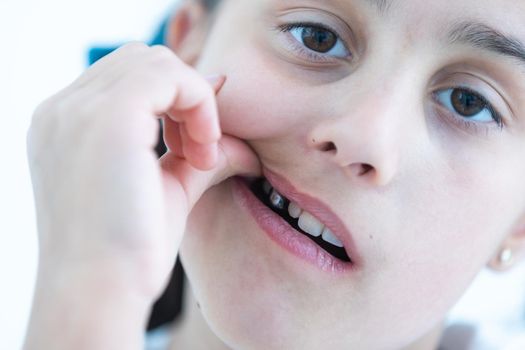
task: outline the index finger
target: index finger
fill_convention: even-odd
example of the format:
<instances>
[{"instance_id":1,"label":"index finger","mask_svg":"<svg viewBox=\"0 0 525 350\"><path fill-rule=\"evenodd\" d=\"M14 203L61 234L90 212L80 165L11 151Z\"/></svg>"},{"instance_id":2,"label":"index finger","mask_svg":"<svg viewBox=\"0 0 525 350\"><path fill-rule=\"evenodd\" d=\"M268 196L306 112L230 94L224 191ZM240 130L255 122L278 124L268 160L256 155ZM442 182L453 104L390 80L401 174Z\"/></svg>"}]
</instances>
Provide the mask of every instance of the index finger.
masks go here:
<instances>
[{"instance_id":1,"label":"index finger","mask_svg":"<svg viewBox=\"0 0 525 350\"><path fill-rule=\"evenodd\" d=\"M173 120L184 123L189 137L196 142L201 143L212 143L218 141L221 135L217 109L216 98L206 99L194 108L183 110L176 104L171 107L167 114ZM226 77L222 75L207 77L206 80L211 87L215 95L217 95L226 81Z\"/></svg>"}]
</instances>

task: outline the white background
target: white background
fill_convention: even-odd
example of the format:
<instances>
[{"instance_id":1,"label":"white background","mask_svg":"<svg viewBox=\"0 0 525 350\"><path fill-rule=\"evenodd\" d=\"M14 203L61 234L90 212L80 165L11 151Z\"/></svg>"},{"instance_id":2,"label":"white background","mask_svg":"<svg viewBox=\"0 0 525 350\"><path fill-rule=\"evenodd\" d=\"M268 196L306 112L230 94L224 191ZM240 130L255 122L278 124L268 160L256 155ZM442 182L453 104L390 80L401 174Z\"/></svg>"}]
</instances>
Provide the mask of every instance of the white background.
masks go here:
<instances>
[{"instance_id":1,"label":"white background","mask_svg":"<svg viewBox=\"0 0 525 350\"><path fill-rule=\"evenodd\" d=\"M30 181L25 154L25 136L32 112L39 102L73 81L85 67L87 62L87 49L95 43L108 44L137 40L147 41L163 18L173 6L174 0L88 0L82 1L68 0L0 0L0 252L0 350L8 350L20 348L27 320L35 275L37 251L35 221Z\"/></svg>"},{"instance_id":2,"label":"white background","mask_svg":"<svg viewBox=\"0 0 525 350\"><path fill-rule=\"evenodd\" d=\"M18 349L21 345L28 316L36 269L37 251L35 221L30 181L25 154L25 136L32 112L39 102L71 82L85 68L87 48L95 44L122 43L131 40L148 41L161 20L173 6L175 0L100 0L78 1L51 0L31 1L1 0L0 5L0 234L0 349ZM524 330L525 306L525 266L503 277L486 272L482 273L471 289L452 312L452 320L471 322L478 319L478 326L481 330L480 342L487 344L500 344L496 347L479 345L476 349L515 349L508 344L522 344L518 349L525 349L519 335Z\"/></svg>"}]
</instances>

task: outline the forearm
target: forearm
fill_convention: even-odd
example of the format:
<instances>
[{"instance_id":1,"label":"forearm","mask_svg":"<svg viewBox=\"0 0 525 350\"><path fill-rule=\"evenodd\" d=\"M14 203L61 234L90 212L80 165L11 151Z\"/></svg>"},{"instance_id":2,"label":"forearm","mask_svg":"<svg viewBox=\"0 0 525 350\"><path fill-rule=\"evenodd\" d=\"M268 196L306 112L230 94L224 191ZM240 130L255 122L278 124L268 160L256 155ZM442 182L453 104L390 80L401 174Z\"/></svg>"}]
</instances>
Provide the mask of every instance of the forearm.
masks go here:
<instances>
[{"instance_id":1,"label":"forearm","mask_svg":"<svg viewBox=\"0 0 525 350\"><path fill-rule=\"evenodd\" d=\"M43 349L52 349L56 350L67 349L142 349L144 345L143 339L146 319L149 312L150 302L144 297L119 288L114 285L104 277L96 277L71 279L61 278L45 279L40 277L37 286L30 321L24 347L24 350Z\"/></svg>"}]
</instances>

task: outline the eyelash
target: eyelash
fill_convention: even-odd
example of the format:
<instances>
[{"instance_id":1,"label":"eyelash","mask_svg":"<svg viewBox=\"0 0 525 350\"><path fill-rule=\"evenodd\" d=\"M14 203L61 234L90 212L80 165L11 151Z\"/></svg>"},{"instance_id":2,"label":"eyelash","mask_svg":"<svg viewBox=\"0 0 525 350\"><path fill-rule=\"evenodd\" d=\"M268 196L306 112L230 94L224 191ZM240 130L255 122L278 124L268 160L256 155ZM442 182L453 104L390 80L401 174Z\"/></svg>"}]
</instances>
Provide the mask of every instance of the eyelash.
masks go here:
<instances>
[{"instance_id":1,"label":"eyelash","mask_svg":"<svg viewBox=\"0 0 525 350\"><path fill-rule=\"evenodd\" d=\"M483 95L468 87L462 86L454 86L432 93L433 101L442 107L438 112L438 113L448 119L456 125L468 131L472 129L477 133L483 131L487 134L491 131L493 131L496 126L500 132L504 127L504 120L501 115ZM451 111L447 108L439 101L438 96L439 93L446 90L461 90L473 95L480 99L493 118L493 122L481 122L469 121L465 116L458 116L459 113Z\"/></svg>"},{"instance_id":2,"label":"eyelash","mask_svg":"<svg viewBox=\"0 0 525 350\"><path fill-rule=\"evenodd\" d=\"M290 33L292 30L302 28L317 28L331 32L338 38L341 42L349 53L350 54L349 58L353 57L352 56L348 46L341 37L336 30L322 23L310 22L296 22L294 23L288 23L280 25L277 28L280 32L285 33ZM293 46L293 50L298 54L309 60L320 63L326 63L335 62L341 60L340 58L316 52L305 47L299 43L294 38Z\"/></svg>"},{"instance_id":3,"label":"eyelash","mask_svg":"<svg viewBox=\"0 0 525 350\"><path fill-rule=\"evenodd\" d=\"M496 125L500 131L504 128L504 124L502 116L483 95L474 90L464 86L455 86L432 93L433 100L442 107L438 113L446 118L459 127L468 131L472 129L476 132L484 131L488 133L494 129ZM460 89L479 98L483 103L493 118L494 122L478 122L468 121L467 117L458 116L458 114L447 109L437 98L438 93L448 89ZM347 45L336 30L322 23L310 22L296 22L294 23L286 23L278 26L276 29L283 33L289 33L295 29L312 27L332 32L342 43L349 53L350 60L353 57ZM343 59L320 53L307 48L293 38L293 50L299 55L308 60L319 63L331 63L339 61Z\"/></svg>"}]
</instances>

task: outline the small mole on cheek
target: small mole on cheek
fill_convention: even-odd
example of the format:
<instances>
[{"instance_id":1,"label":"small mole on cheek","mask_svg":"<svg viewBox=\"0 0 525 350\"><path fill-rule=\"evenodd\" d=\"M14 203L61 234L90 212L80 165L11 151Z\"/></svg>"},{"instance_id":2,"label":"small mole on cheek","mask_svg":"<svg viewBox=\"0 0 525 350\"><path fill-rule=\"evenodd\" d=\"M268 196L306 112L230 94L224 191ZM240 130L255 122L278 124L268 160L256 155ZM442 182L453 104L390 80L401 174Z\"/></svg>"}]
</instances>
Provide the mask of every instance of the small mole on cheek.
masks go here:
<instances>
[{"instance_id":1,"label":"small mole on cheek","mask_svg":"<svg viewBox=\"0 0 525 350\"><path fill-rule=\"evenodd\" d=\"M373 236L374 235L369 235L369 237L372 241L374 239Z\"/></svg>"}]
</instances>

